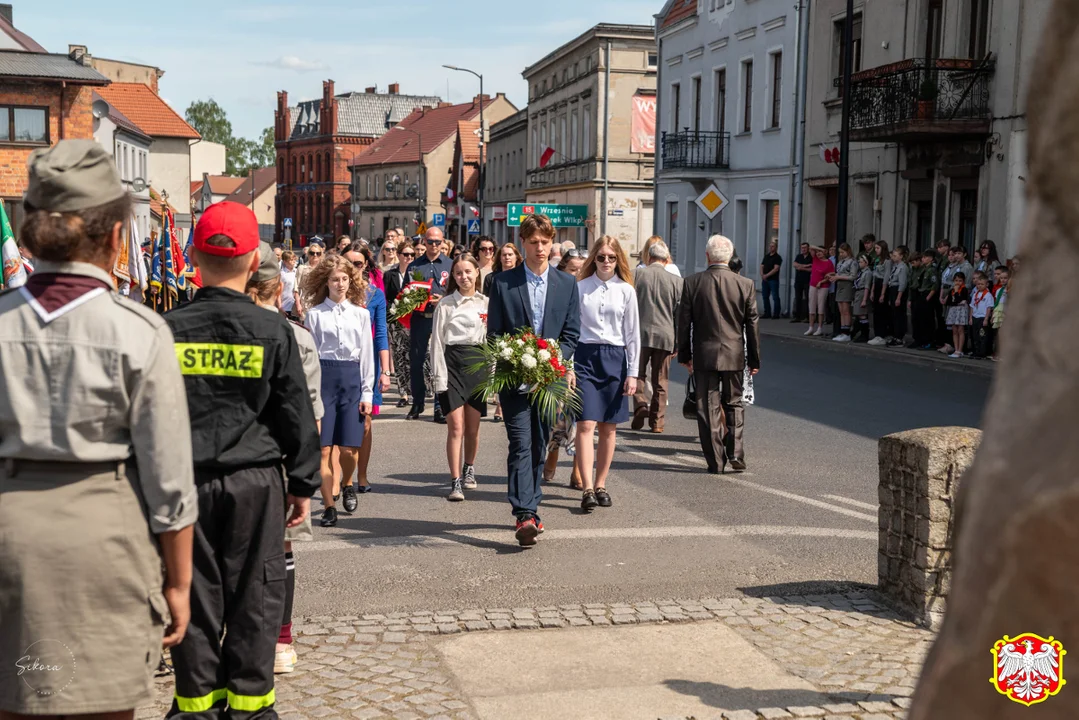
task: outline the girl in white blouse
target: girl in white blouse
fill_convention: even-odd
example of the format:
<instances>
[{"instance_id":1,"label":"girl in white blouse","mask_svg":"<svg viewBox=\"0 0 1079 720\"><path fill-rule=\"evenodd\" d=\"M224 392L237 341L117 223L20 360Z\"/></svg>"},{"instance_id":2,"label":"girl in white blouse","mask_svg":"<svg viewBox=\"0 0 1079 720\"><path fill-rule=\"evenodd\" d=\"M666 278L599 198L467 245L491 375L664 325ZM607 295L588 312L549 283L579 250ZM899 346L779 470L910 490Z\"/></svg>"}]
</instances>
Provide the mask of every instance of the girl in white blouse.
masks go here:
<instances>
[{"instance_id":1,"label":"girl in white blouse","mask_svg":"<svg viewBox=\"0 0 1079 720\"><path fill-rule=\"evenodd\" d=\"M481 275L478 261L471 254L465 253L457 258L452 267L446 296L439 302L434 314L431 340L432 381L435 394L447 421L447 457L451 478L450 501L464 501L464 490L476 488L474 464L478 448L480 420L486 413L486 401L474 395L475 388L487 377L487 371L471 369L483 359L479 349L487 340L486 322L489 300L477 290ZM462 439L464 446L464 463L462 467Z\"/></svg>"},{"instance_id":2,"label":"girl in white blouse","mask_svg":"<svg viewBox=\"0 0 1079 720\"><path fill-rule=\"evenodd\" d=\"M590 514L596 506L610 507L612 502L605 485L615 449L616 425L629 419L627 397L635 394L640 346L639 316L637 300L632 283L633 279L626 254L615 237L605 236L596 241L579 274L578 288L581 317L581 332L574 358L574 368L582 403L582 411L577 426L575 462L584 486L581 509ZM598 453L593 451L593 435L598 425L599 433ZM593 489L593 456L596 463L595 484Z\"/></svg>"},{"instance_id":3,"label":"girl in white blouse","mask_svg":"<svg viewBox=\"0 0 1079 720\"><path fill-rule=\"evenodd\" d=\"M330 254L311 270L305 281L305 294L313 298L313 305L306 315L306 323L318 349L322 374L321 389L324 407L321 429L321 454L322 496L325 507L321 521L323 527L336 526L337 514L333 492L334 480L331 462L333 448L338 447L342 476L349 479L356 467L359 447L363 444L364 422L362 416L371 412L374 383L374 358L370 316L365 307L366 285L361 272L342 256Z\"/></svg>"}]
</instances>

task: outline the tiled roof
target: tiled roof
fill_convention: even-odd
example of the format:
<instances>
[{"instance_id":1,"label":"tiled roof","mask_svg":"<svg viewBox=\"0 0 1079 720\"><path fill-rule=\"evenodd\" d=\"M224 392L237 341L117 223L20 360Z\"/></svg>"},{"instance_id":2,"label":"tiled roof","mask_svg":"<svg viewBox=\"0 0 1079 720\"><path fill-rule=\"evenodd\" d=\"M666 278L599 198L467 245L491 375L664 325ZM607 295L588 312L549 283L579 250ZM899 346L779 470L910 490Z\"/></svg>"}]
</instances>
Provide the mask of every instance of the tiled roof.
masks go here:
<instances>
[{"instance_id":1,"label":"tiled roof","mask_svg":"<svg viewBox=\"0 0 1079 720\"><path fill-rule=\"evenodd\" d=\"M202 190L203 181L200 180L196 181L190 181L190 194L194 195Z\"/></svg>"},{"instance_id":2,"label":"tiled roof","mask_svg":"<svg viewBox=\"0 0 1079 720\"><path fill-rule=\"evenodd\" d=\"M476 121L458 121L458 135L460 139L462 156L465 163L480 163L480 123L477 119Z\"/></svg>"},{"instance_id":3,"label":"tiled roof","mask_svg":"<svg viewBox=\"0 0 1079 720\"><path fill-rule=\"evenodd\" d=\"M159 194L152 188L150 188L150 205L151 213L159 218L163 219L162 212L162 202ZM173 210L174 214L176 209L169 203L167 203L168 207Z\"/></svg>"},{"instance_id":4,"label":"tiled roof","mask_svg":"<svg viewBox=\"0 0 1079 720\"><path fill-rule=\"evenodd\" d=\"M125 115L147 134L154 137L166 137L199 139L199 133L147 86L141 83L113 83L98 90L101 96Z\"/></svg>"},{"instance_id":5,"label":"tiled roof","mask_svg":"<svg viewBox=\"0 0 1079 720\"><path fill-rule=\"evenodd\" d=\"M668 27L684 19L692 16L697 13L697 8L698 0L673 0L673 1L666 15L661 19L660 26L661 29Z\"/></svg>"},{"instance_id":6,"label":"tiled roof","mask_svg":"<svg viewBox=\"0 0 1079 720\"><path fill-rule=\"evenodd\" d=\"M46 53L47 50L27 35L17 29L4 18L0 15L0 32L4 32L28 52L33 53Z\"/></svg>"},{"instance_id":7,"label":"tiled roof","mask_svg":"<svg viewBox=\"0 0 1079 720\"><path fill-rule=\"evenodd\" d=\"M336 96L338 111L338 134L379 137L390 127L408 116L414 109L425 106L437 106L441 99L435 96L414 96L408 95L352 92ZM319 134L321 99L302 102L290 110L292 125L290 139L298 139Z\"/></svg>"},{"instance_id":8,"label":"tiled roof","mask_svg":"<svg viewBox=\"0 0 1079 720\"><path fill-rule=\"evenodd\" d=\"M225 199L245 205L250 205L254 199L276 184L276 169L272 167L256 169L253 174L254 186L254 192L252 196L252 176L243 178L242 184Z\"/></svg>"},{"instance_id":9,"label":"tiled roof","mask_svg":"<svg viewBox=\"0 0 1079 720\"><path fill-rule=\"evenodd\" d=\"M230 195L245 182L245 178L241 177L221 176L211 175L207 177L212 195L219 195L226 196Z\"/></svg>"},{"instance_id":10,"label":"tiled roof","mask_svg":"<svg viewBox=\"0 0 1079 720\"><path fill-rule=\"evenodd\" d=\"M109 103L109 111L108 118L118 127L147 141L152 140L146 133L116 108ZM95 92L92 94L93 101L103 100L99 93Z\"/></svg>"},{"instance_id":11,"label":"tiled roof","mask_svg":"<svg viewBox=\"0 0 1079 720\"><path fill-rule=\"evenodd\" d=\"M414 112L399 123L398 127L414 131L410 133L404 129L388 131L349 164L354 167L413 162L419 161L418 152L419 141L417 134L422 138L422 153L427 154L458 133L458 121L478 118L480 105L470 102L462 104L433 108L424 112Z\"/></svg>"},{"instance_id":12,"label":"tiled roof","mask_svg":"<svg viewBox=\"0 0 1079 720\"><path fill-rule=\"evenodd\" d=\"M62 80L83 85L106 85L110 82L106 77L91 67L85 66L73 60L66 55L31 52L16 50L0 50L0 78L23 78L57 80Z\"/></svg>"}]
</instances>

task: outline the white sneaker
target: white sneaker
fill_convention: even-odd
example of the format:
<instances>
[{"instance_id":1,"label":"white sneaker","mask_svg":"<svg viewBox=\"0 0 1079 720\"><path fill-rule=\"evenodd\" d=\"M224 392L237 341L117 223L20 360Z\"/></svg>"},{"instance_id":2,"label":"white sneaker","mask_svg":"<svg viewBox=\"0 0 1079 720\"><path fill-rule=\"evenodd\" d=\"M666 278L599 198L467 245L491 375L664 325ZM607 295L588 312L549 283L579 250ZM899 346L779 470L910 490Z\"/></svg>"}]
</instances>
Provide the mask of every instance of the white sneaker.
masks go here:
<instances>
[{"instance_id":1,"label":"white sneaker","mask_svg":"<svg viewBox=\"0 0 1079 720\"><path fill-rule=\"evenodd\" d=\"M814 334L814 327L811 325L808 330L804 333L804 336L810 336Z\"/></svg>"},{"instance_id":2,"label":"white sneaker","mask_svg":"<svg viewBox=\"0 0 1079 720\"><path fill-rule=\"evenodd\" d=\"M285 674L293 672L298 661L298 657L293 647L291 645L285 650L280 650L275 652L274 670L274 674Z\"/></svg>"},{"instance_id":3,"label":"white sneaker","mask_svg":"<svg viewBox=\"0 0 1079 720\"><path fill-rule=\"evenodd\" d=\"M836 342L851 342L851 337L846 334L841 334L832 339Z\"/></svg>"},{"instance_id":4,"label":"white sneaker","mask_svg":"<svg viewBox=\"0 0 1079 720\"><path fill-rule=\"evenodd\" d=\"M875 336L867 342L868 345L877 346L881 346L886 344L885 339L879 336Z\"/></svg>"},{"instance_id":5,"label":"white sneaker","mask_svg":"<svg viewBox=\"0 0 1079 720\"><path fill-rule=\"evenodd\" d=\"M812 333L813 336L819 336L823 335L823 327L818 327L815 332Z\"/></svg>"},{"instance_id":6,"label":"white sneaker","mask_svg":"<svg viewBox=\"0 0 1079 720\"><path fill-rule=\"evenodd\" d=\"M951 358L958 359L963 358L963 357L962 353L956 352L953 353L948 356Z\"/></svg>"}]
</instances>

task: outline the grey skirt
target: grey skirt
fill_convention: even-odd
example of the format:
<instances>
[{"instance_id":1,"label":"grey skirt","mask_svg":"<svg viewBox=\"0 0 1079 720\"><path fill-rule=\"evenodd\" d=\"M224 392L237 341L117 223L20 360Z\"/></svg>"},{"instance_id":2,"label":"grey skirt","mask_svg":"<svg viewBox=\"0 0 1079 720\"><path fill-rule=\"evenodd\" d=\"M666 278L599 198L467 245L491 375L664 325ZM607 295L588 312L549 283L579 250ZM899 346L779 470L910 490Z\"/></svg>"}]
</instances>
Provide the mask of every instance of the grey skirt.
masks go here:
<instances>
[{"instance_id":1,"label":"grey skirt","mask_svg":"<svg viewBox=\"0 0 1079 720\"><path fill-rule=\"evenodd\" d=\"M855 293L853 281L843 281L841 280L836 282L836 302L853 302Z\"/></svg>"},{"instance_id":2,"label":"grey skirt","mask_svg":"<svg viewBox=\"0 0 1079 720\"><path fill-rule=\"evenodd\" d=\"M14 463L13 469L0 459L0 607L0 711L40 715L74 715L135 709L152 699L153 675L160 661L162 633L168 621L168 608L162 593L161 558L138 495L136 475L132 467L106 470L104 465Z\"/></svg>"}]
</instances>

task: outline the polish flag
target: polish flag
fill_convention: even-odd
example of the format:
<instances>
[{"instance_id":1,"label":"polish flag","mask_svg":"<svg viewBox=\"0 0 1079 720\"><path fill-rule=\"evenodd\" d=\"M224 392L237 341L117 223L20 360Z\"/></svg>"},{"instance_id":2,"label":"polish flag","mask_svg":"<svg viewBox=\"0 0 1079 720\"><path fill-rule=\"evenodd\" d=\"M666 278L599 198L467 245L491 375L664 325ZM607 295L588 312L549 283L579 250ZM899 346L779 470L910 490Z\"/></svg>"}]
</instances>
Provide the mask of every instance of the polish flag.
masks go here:
<instances>
[{"instance_id":1,"label":"polish flag","mask_svg":"<svg viewBox=\"0 0 1079 720\"><path fill-rule=\"evenodd\" d=\"M548 165L555 153L555 151L552 147L546 146L544 150L540 157L539 162L539 167L544 168Z\"/></svg>"},{"instance_id":2,"label":"polish flag","mask_svg":"<svg viewBox=\"0 0 1079 720\"><path fill-rule=\"evenodd\" d=\"M470 205L469 208L475 218L479 218L480 216L480 212L477 207L473 206Z\"/></svg>"},{"instance_id":3,"label":"polish flag","mask_svg":"<svg viewBox=\"0 0 1079 720\"><path fill-rule=\"evenodd\" d=\"M447 187L445 191L448 200L453 200L455 196L455 194L452 188L451 187Z\"/></svg>"}]
</instances>

